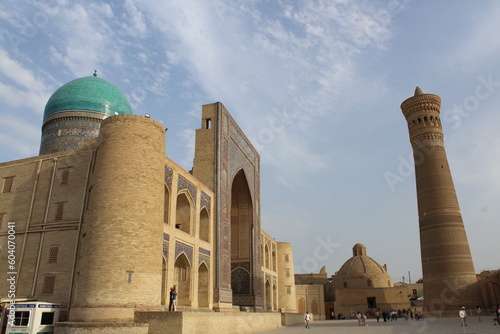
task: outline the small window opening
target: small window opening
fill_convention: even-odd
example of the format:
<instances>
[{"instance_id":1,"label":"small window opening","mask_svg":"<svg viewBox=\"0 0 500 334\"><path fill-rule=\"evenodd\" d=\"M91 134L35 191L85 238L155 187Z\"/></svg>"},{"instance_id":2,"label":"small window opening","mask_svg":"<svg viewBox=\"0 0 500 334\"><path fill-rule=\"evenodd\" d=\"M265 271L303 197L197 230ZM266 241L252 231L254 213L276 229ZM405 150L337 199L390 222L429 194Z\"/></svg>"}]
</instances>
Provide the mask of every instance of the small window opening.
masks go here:
<instances>
[{"instance_id":1,"label":"small window opening","mask_svg":"<svg viewBox=\"0 0 500 334\"><path fill-rule=\"evenodd\" d=\"M211 129L211 120L212 119L208 118L206 119L205 120L205 128L207 129Z\"/></svg>"},{"instance_id":2,"label":"small window opening","mask_svg":"<svg viewBox=\"0 0 500 334\"><path fill-rule=\"evenodd\" d=\"M54 247L50 247L50 249L48 263L57 263L58 256L59 246L52 246Z\"/></svg>"},{"instance_id":3,"label":"small window opening","mask_svg":"<svg viewBox=\"0 0 500 334\"><path fill-rule=\"evenodd\" d=\"M44 285L43 283L42 293L52 294L54 292L55 280L55 275L47 275L49 276L45 276Z\"/></svg>"},{"instance_id":4,"label":"small window opening","mask_svg":"<svg viewBox=\"0 0 500 334\"><path fill-rule=\"evenodd\" d=\"M127 281L128 283L132 283L133 273L133 271L127 271Z\"/></svg>"},{"instance_id":5,"label":"small window opening","mask_svg":"<svg viewBox=\"0 0 500 334\"><path fill-rule=\"evenodd\" d=\"M347 288L347 282L344 281L343 283L343 287L346 288Z\"/></svg>"},{"instance_id":6,"label":"small window opening","mask_svg":"<svg viewBox=\"0 0 500 334\"><path fill-rule=\"evenodd\" d=\"M2 193L10 193L12 189L13 179L13 177L6 177L5 179L4 177L4 182L2 190Z\"/></svg>"},{"instance_id":7,"label":"small window opening","mask_svg":"<svg viewBox=\"0 0 500 334\"><path fill-rule=\"evenodd\" d=\"M70 170L69 168L65 168L62 172L61 181L61 185L69 184L68 183Z\"/></svg>"},{"instance_id":8,"label":"small window opening","mask_svg":"<svg viewBox=\"0 0 500 334\"><path fill-rule=\"evenodd\" d=\"M64 204L66 203L57 203L57 209L55 219L55 221L61 221L63 218L64 208Z\"/></svg>"}]
</instances>

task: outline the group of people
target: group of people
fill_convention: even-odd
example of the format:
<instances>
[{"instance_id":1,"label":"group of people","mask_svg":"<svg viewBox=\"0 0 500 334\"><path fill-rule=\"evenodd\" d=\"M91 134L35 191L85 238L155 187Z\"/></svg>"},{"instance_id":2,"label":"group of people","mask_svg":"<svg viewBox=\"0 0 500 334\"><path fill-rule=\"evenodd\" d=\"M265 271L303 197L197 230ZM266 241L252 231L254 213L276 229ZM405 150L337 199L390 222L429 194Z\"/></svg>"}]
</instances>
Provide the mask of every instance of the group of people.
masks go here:
<instances>
[{"instance_id":1,"label":"group of people","mask_svg":"<svg viewBox=\"0 0 500 334\"><path fill-rule=\"evenodd\" d=\"M375 312L371 311L372 315L376 318L378 323L380 320L380 316L382 316L384 322L391 321L397 321L398 319L399 318L404 316L405 320L413 319L417 320L417 321L422 319L423 317L422 313L416 309L414 311L410 309L405 309L401 310L397 310L385 311L376 310Z\"/></svg>"},{"instance_id":2,"label":"group of people","mask_svg":"<svg viewBox=\"0 0 500 334\"><path fill-rule=\"evenodd\" d=\"M406 320L412 319L419 320L423 319L422 313L416 309L413 311L410 309L383 311L381 312L378 308L376 311L369 311L370 314L376 318L377 322L379 322L381 314L382 315L384 322L391 321L397 321L398 317L404 316ZM459 316L461 320L461 326L467 326L467 317L468 317L465 306L464 308L463 306L459 312ZM367 316L359 311L358 311L355 316L357 318L359 326L367 326L366 322ZM497 305L495 309L494 325L500 325L500 305ZM306 328L310 329L311 315L306 311L305 320L306 324ZM481 315L482 311L480 307L476 305L476 312L478 317L478 321L481 322ZM330 315L332 320L335 319L335 315L332 310ZM345 315L344 317L339 312L338 319L345 319ZM351 312L351 318L353 318L354 312Z\"/></svg>"},{"instance_id":3,"label":"group of people","mask_svg":"<svg viewBox=\"0 0 500 334\"><path fill-rule=\"evenodd\" d=\"M459 316L461 320L461 326L467 326L467 320L468 316L464 305L459 312ZM500 325L500 305L495 306L495 316L493 319L494 325ZM478 319L479 322L481 322L481 315L482 311L480 307L476 305L476 312Z\"/></svg>"}]
</instances>

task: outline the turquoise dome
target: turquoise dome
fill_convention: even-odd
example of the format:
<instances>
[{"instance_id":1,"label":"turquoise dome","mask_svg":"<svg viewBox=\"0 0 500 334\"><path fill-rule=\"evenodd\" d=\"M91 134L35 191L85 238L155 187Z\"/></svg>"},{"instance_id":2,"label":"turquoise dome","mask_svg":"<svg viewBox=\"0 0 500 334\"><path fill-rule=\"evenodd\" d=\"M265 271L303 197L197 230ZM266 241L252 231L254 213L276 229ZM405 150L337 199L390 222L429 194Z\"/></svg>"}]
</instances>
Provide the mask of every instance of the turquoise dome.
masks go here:
<instances>
[{"instance_id":1,"label":"turquoise dome","mask_svg":"<svg viewBox=\"0 0 500 334\"><path fill-rule=\"evenodd\" d=\"M96 76L90 76L77 79L65 84L56 91L50 98L45 106L44 121L50 116L54 116L60 113L65 113L72 111L82 112L96 115L100 115L133 114L132 109L128 101L122 92L115 86L107 81Z\"/></svg>"}]
</instances>

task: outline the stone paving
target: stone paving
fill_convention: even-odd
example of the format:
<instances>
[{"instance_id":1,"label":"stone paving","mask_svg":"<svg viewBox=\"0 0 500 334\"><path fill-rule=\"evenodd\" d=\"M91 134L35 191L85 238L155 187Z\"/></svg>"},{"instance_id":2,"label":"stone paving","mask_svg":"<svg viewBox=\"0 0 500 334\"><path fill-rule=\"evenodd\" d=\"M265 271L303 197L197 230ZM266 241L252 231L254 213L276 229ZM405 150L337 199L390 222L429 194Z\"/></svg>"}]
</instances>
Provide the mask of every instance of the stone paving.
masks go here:
<instances>
[{"instance_id":1,"label":"stone paving","mask_svg":"<svg viewBox=\"0 0 500 334\"><path fill-rule=\"evenodd\" d=\"M356 334L455 334L486 334L495 333L500 334L500 325L493 325L493 316L483 316L480 323L476 317L468 317L466 327L462 327L460 319L457 314L457 318L446 318L424 319L420 321L400 319L396 321L385 322L381 321L377 323L375 319L368 319L366 328L358 326L357 320L318 320L310 323L311 329L306 329L304 325L299 325L291 326L269 331L259 332L262 334L282 334L311 333L322 334L327 333Z\"/></svg>"}]
</instances>

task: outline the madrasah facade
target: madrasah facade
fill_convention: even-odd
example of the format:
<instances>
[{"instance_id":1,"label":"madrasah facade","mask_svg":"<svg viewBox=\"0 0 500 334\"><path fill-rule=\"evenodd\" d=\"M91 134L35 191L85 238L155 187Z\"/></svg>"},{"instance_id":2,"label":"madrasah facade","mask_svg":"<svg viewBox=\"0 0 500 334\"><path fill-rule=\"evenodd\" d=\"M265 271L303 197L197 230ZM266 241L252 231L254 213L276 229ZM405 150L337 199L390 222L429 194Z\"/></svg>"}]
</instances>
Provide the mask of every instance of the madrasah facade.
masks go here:
<instances>
[{"instance_id":1,"label":"madrasah facade","mask_svg":"<svg viewBox=\"0 0 500 334\"><path fill-rule=\"evenodd\" d=\"M202 106L201 128L196 130L195 154L192 171L186 171L165 155L165 127L148 116L134 115L127 99L114 85L94 75L73 80L59 88L49 99L45 108L39 157L0 163L0 229L1 263L8 263L8 229L15 223L16 259L16 297L17 301L36 300L61 304L61 320L70 323L104 322L136 323L139 311L162 311L168 308L170 287L176 286L178 294L177 306L179 310L220 311L279 311L296 312L292 244L276 241L261 229L260 202L260 156L221 102ZM1 284L0 294L4 299L8 294L8 284ZM2 283L8 278L3 270L0 275ZM117 332L126 333L124 326Z\"/></svg>"}]
</instances>

